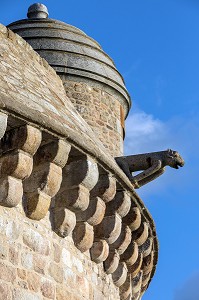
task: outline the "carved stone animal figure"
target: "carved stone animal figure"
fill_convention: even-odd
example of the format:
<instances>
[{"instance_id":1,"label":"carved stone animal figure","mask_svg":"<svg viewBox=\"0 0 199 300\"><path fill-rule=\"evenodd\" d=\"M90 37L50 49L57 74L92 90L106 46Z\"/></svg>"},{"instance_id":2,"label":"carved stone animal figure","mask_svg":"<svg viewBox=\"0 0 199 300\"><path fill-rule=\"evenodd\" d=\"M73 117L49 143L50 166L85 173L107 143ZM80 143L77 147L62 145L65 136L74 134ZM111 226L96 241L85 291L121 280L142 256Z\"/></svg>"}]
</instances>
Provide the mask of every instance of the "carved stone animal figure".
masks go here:
<instances>
[{"instance_id":1,"label":"carved stone animal figure","mask_svg":"<svg viewBox=\"0 0 199 300\"><path fill-rule=\"evenodd\" d=\"M135 188L138 188L142 186L155 179L164 173L166 165L177 169L184 166L184 161L178 152L170 149L164 151L148 153L119 157L114 158L119 166L131 181ZM138 174L133 177L132 173L137 171L143 171Z\"/></svg>"}]
</instances>

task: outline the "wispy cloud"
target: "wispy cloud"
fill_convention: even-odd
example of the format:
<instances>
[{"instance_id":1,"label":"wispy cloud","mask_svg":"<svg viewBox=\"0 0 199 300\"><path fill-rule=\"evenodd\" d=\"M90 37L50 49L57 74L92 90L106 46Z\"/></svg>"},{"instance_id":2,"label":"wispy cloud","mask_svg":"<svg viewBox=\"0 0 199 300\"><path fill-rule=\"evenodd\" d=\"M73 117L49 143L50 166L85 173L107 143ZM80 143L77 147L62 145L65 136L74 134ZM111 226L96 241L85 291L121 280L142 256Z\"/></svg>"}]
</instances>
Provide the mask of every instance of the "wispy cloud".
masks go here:
<instances>
[{"instance_id":1,"label":"wispy cloud","mask_svg":"<svg viewBox=\"0 0 199 300\"><path fill-rule=\"evenodd\" d=\"M178 180L176 180L176 170L169 168L168 169L165 174L153 182L139 190L139 194L143 196L147 196L168 188L168 186L181 189L182 183L186 186L193 187L197 177L197 171L198 173L196 162L198 160L199 146L199 113L195 112L185 116L175 116L164 122L156 118L152 115L147 114L143 111L136 109L128 118L126 124L126 129L125 152L126 155L142 153L165 150L169 148L179 151L185 160L186 163L183 169L178 170Z\"/></svg>"},{"instance_id":2,"label":"wispy cloud","mask_svg":"<svg viewBox=\"0 0 199 300\"><path fill-rule=\"evenodd\" d=\"M128 154L146 152L155 151L159 149L163 150L166 146L167 149L166 142L169 136L169 132L166 124L159 120L154 118L153 115L149 115L144 112L140 110L136 110L133 114L129 116L126 122L126 131L125 150L125 154Z\"/></svg>"},{"instance_id":3,"label":"wispy cloud","mask_svg":"<svg viewBox=\"0 0 199 300\"><path fill-rule=\"evenodd\" d=\"M199 298L199 287L198 289L199 283L199 273L195 273L197 274L192 275L184 284L182 287L176 290L174 296L174 300L198 300Z\"/></svg>"}]
</instances>

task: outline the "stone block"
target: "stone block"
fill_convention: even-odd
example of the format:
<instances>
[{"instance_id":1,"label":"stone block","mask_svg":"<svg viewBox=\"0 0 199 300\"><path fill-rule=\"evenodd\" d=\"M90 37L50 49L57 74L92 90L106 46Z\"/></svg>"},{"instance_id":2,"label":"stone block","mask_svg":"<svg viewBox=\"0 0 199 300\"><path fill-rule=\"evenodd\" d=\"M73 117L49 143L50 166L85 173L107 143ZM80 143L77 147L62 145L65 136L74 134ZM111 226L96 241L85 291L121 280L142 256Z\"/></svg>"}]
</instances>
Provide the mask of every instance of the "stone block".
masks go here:
<instances>
[{"instance_id":1,"label":"stone block","mask_svg":"<svg viewBox=\"0 0 199 300\"><path fill-rule=\"evenodd\" d=\"M110 201L114 198L116 191L116 180L115 178L111 176L111 174L106 173L104 174L100 174L97 184L94 187L91 192L91 197L99 197L106 203Z\"/></svg>"},{"instance_id":2,"label":"stone block","mask_svg":"<svg viewBox=\"0 0 199 300\"><path fill-rule=\"evenodd\" d=\"M0 300L12 300L11 290L10 286L9 286L4 282L0 282Z\"/></svg>"},{"instance_id":3,"label":"stone block","mask_svg":"<svg viewBox=\"0 0 199 300\"><path fill-rule=\"evenodd\" d=\"M129 226L132 231L134 231L138 229L140 227L141 223L141 215L140 211L138 207L131 206L131 207L128 214L124 217L123 222Z\"/></svg>"},{"instance_id":4,"label":"stone block","mask_svg":"<svg viewBox=\"0 0 199 300\"><path fill-rule=\"evenodd\" d=\"M90 194L89 190L82 185L80 185L78 186L61 192L59 192L55 200L57 202L55 203L56 207L62 207L68 208L73 211L75 212L78 211L83 211L87 209L89 204L89 198Z\"/></svg>"},{"instance_id":5,"label":"stone block","mask_svg":"<svg viewBox=\"0 0 199 300\"><path fill-rule=\"evenodd\" d=\"M104 239L109 243L107 244L111 244L115 242L119 236L121 232L121 219L119 215L115 214L111 216L106 216L99 225L95 226L95 234L96 238Z\"/></svg>"},{"instance_id":6,"label":"stone block","mask_svg":"<svg viewBox=\"0 0 199 300\"><path fill-rule=\"evenodd\" d=\"M28 300L26 299L31 300L42 300L40 296L38 294L32 293L24 289L14 288L12 294L12 300Z\"/></svg>"},{"instance_id":7,"label":"stone block","mask_svg":"<svg viewBox=\"0 0 199 300\"><path fill-rule=\"evenodd\" d=\"M130 209L131 205L131 199L128 193L124 191L118 191L115 196L113 200L109 203L107 205L106 215L112 215L114 212L121 216L121 218L124 218L128 213Z\"/></svg>"},{"instance_id":8,"label":"stone block","mask_svg":"<svg viewBox=\"0 0 199 300\"><path fill-rule=\"evenodd\" d=\"M46 269L48 261L48 258L43 256L39 254L34 254L33 257L33 267L34 271L40 274L44 274L46 273Z\"/></svg>"},{"instance_id":9,"label":"stone block","mask_svg":"<svg viewBox=\"0 0 199 300\"><path fill-rule=\"evenodd\" d=\"M98 225L102 221L105 214L106 205L102 199L98 197L91 197L90 200L88 208L86 210L78 212L76 214L77 221L81 221L85 222L85 221L89 223L90 225L94 226Z\"/></svg>"},{"instance_id":10,"label":"stone block","mask_svg":"<svg viewBox=\"0 0 199 300\"><path fill-rule=\"evenodd\" d=\"M91 255L91 259L97 264L102 262L106 260L108 256L109 252L109 248L108 243L104 240L98 240L100 241L95 241L92 246L90 250Z\"/></svg>"},{"instance_id":11,"label":"stone block","mask_svg":"<svg viewBox=\"0 0 199 300\"><path fill-rule=\"evenodd\" d=\"M104 268L107 274L111 274L116 271L117 268L119 264L120 258L120 257L117 251L115 249L114 251L110 251L108 256L104 263Z\"/></svg>"},{"instance_id":12,"label":"stone block","mask_svg":"<svg viewBox=\"0 0 199 300\"><path fill-rule=\"evenodd\" d=\"M7 124L7 115L5 113L1 112L0 113L0 139L3 137L6 130Z\"/></svg>"},{"instance_id":13,"label":"stone block","mask_svg":"<svg viewBox=\"0 0 199 300\"><path fill-rule=\"evenodd\" d=\"M16 279L16 269L12 267L7 265L3 262L0 262L0 279L1 279L8 282L14 283Z\"/></svg>"},{"instance_id":14,"label":"stone block","mask_svg":"<svg viewBox=\"0 0 199 300\"><path fill-rule=\"evenodd\" d=\"M139 252L137 243L133 241L132 240L128 247L125 251L121 256L121 261L123 261L128 265L126 266L130 266L134 265L138 258L138 256Z\"/></svg>"},{"instance_id":15,"label":"stone block","mask_svg":"<svg viewBox=\"0 0 199 300\"><path fill-rule=\"evenodd\" d=\"M38 232L29 228L28 230L26 229L24 230L23 235L23 240L24 244L28 246L30 248L35 252L37 252L42 255L49 255L50 249L50 244L46 237L43 236Z\"/></svg>"},{"instance_id":16,"label":"stone block","mask_svg":"<svg viewBox=\"0 0 199 300\"><path fill-rule=\"evenodd\" d=\"M64 275L63 268L54 263L51 262L49 268L49 275L58 283L63 283L63 282Z\"/></svg>"},{"instance_id":17,"label":"stone block","mask_svg":"<svg viewBox=\"0 0 199 300\"><path fill-rule=\"evenodd\" d=\"M0 181L0 204L3 206L10 207L14 207L16 206L22 201L23 191L22 181L13 177L9 176L8 176L1 180Z\"/></svg>"},{"instance_id":18,"label":"stone block","mask_svg":"<svg viewBox=\"0 0 199 300\"><path fill-rule=\"evenodd\" d=\"M113 281L116 286L119 287L124 284L125 280L126 282L127 275L127 271L128 271L125 263L119 263L119 264L116 270L112 274Z\"/></svg>"},{"instance_id":19,"label":"stone block","mask_svg":"<svg viewBox=\"0 0 199 300\"><path fill-rule=\"evenodd\" d=\"M75 213L66 208L59 207L55 207L53 210L54 229L54 230L59 236L63 237L63 238L67 236L72 232L75 227L76 223L76 218Z\"/></svg>"},{"instance_id":20,"label":"stone block","mask_svg":"<svg viewBox=\"0 0 199 300\"><path fill-rule=\"evenodd\" d=\"M44 279L42 279L41 282L41 291L43 296L49 299L54 299L55 297L55 283L54 285L51 281Z\"/></svg>"},{"instance_id":21,"label":"stone block","mask_svg":"<svg viewBox=\"0 0 199 300\"><path fill-rule=\"evenodd\" d=\"M135 240L138 245L139 246L143 245L146 241L148 237L149 225L145 222L144 221L136 231L132 232L132 239Z\"/></svg>"},{"instance_id":22,"label":"stone block","mask_svg":"<svg viewBox=\"0 0 199 300\"><path fill-rule=\"evenodd\" d=\"M94 237L94 233L93 226L90 225L86 222L79 222L81 223L77 223L75 228L73 232L73 236L74 242L77 248L82 252L84 252L91 248L93 244Z\"/></svg>"},{"instance_id":23,"label":"stone block","mask_svg":"<svg viewBox=\"0 0 199 300\"><path fill-rule=\"evenodd\" d=\"M22 252L21 255L21 264L24 269L33 269L33 254L28 252Z\"/></svg>"},{"instance_id":24,"label":"stone block","mask_svg":"<svg viewBox=\"0 0 199 300\"><path fill-rule=\"evenodd\" d=\"M39 290L40 291L41 282L39 281L41 281L40 277L37 273L33 272L27 272L27 278L28 288L29 290L35 292L36 294Z\"/></svg>"},{"instance_id":25,"label":"stone block","mask_svg":"<svg viewBox=\"0 0 199 300\"><path fill-rule=\"evenodd\" d=\"M30 193L26 193L25 195L27 210L27 216L32 219L35 220L39 220L43 219L46 215L49 209L51 202L51 197L42 191L37 190L34 192Z\"/></svg>"},{"instance_id":26,"label":"stone block","mask_svg":"<svg viewBox=\"0 0 199 300\"><path fill-rule=\"evenodd\" d=\"M116 241L112 244L110 245L110 249L117 249L118 253L121 255L126 250L129 245L131 241L131 231L129 227L127 225L123 224L122 223L122 227L121 232L119 236Z\"/></svg>"}]
</instances>

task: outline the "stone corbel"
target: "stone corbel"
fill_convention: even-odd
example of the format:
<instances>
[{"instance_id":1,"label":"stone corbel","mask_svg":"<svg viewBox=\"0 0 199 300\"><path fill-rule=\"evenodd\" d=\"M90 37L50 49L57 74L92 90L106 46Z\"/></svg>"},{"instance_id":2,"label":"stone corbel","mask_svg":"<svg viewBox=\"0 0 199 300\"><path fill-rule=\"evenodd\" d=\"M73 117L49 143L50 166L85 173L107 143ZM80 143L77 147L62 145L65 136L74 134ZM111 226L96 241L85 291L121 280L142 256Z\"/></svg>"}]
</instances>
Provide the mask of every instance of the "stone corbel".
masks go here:
<instances>
[{"instance_id":1,"label":"stone corbel","mask_svg":"<svg viewBox=\"0 0 199 300\"><path fill-rule=\"evenodd\" d=\"M127 215L123 218L123 222L130 227L131 230L134 231L138 229L140 227L141 223L141 214L139 208L134 206L133 203L134 202L131 202L131 206L129 211Z\"/></svg>"},{"instance_id":2,"label":"stone corbel","mask_svg":"<svg viewBox=\"0 0 199 300\"><path fill-rule=\"evenodd\" d=\"M62 180L62 169L66 163L68 159L68 155L70 150L70 145L63 140L55 139L41 146L38 150L34 157L33 164L33 170L31 175L28 179L24 181L24 192L26 201L27 211L27 216L32 219L39 220L45 217L50 207L52 197L54 197L59 190Z\"/></svg>"},{"instance_id":3,"label":"stone corbel","mask_svg":"<svg viewBox=\"0 0 199 300\"><path fill-rule=\"evenodd\" d=\"M139 293L140 293L142 284L143 273L141 270L137 275L132 278L132 294L135 295Z\"/></svg>"},{"instance_id":4,"label":"stone corbel","mask_svg":"<svg viewBox=\"0 0 199 300\"><path fill-rule=\"evenodd\" d=\"M131 241L131 231L129 227L127 225L123 224L122 225L121 232L118 238L114 243L110 245L110 250L116 249L120 256L126 250L129 245Z\"/></svg>"},{"instance_id":5,"label":"stone corbel","mask_svg":"<svg viewBox=\"0 0 199 300\"><path fill-rule=\"evenodd\" d=\"M126 280L127 276L127 274L128 270L126 264L124 262L120 262L116 270L112 273L112 277L114 284L118 287L122 286Z\"/></svg>"},{"instance_id":6,"label":"stone corbel","mask_svg":"<svg viewBox=\"0 0 199 300\"><path fill-rule=\"evenodd\" d=\"M140 226L137 230L132 232L132 239L135 240L138 245L139 246L143 245L146 241L148 237L149 227L149 226L146 222L142 222Z\"/></svg>"},{"instance_id":7,"label":"stone corbel","mask_svg":"<svg viewBox=\"0 0 199 300\"><path fill-rule=\"evenodd\" d=\"M106 215L112 215L113 213L117 213L122 218L124 218L129 212L131 205L131 198L129 194L125 191L117 191L117 192L113 200L107 204Z\"/></svg>"},{"instance_id":8,"label":"stone corbel","mask_svg":"<svg viewBox=\"0 0 199 300\"><path fill-rule=\"evenodd\" d=\"M110 251L108 256L106 260L104 262L104 268L107 274L111 274L116 271L117 268L119 264L120 258L119 254L118 254L117 250L112 250L114 251Z\"/></svg>"},{"instance_id":9,"label":"stone corbel","mask_svg":"<svg viewBox=\"0 0 199 300\"><path fill-rule=\"evenodd\" d=\"M153 246L153 238L148 238L145 242L145 243L140 246L139 247L139 253L140 251L143 255L143 258L147 256L151 253Z\"/></svg>"},{"instance_id":10,"label":"stone corbel","mask_svg":"<svg viewBox=\"0 0 199 300\"><path fill-rule=\"evenodd\" d=\"M128 265L128 270L132 277L133 278L139 273L142 267L143 259L143 255L144 254L140 253L139 252L138 257L136 261L133 265L129 266Z\"/></svg>"},{"instance_id":11,"label":"stone corbel","mask_svg":"<svg viewBox=\"0 0 199 300\"><path fill-rule=\"evenodd\" d=\"M41 134L40 130L29 125L25 125L20 127L7 131L4 136L1 140L1 144L0 171L0 197L1 205L5 206L12 207L16 206L22 200L23 192L23 188L22 181L30 176L33 166L33 156L37 150L41 142Z\"/></svg>"},{"instance_id":12,"label":"stone corbel","mask_svg":"<svg viewBox=\"0 0 199 300\"><path fill-rule=\"evenodd\" d=\"M90 192L96 184L98 180L98 170L96 162L91 157L80 152L76 151L74 156L70 154L68 163L63 170L63 181L60 190L55 198L55 205L54 209L55 219L55 229L57 233L64 237L72 232L75 245L80 251L84 252L91 248L93 244L94 236L93 225L95 224L95 220L99 217L95 214L96 210L96 206L102 209L102 215L103 213L103 208L101 205L100 200L92 206L90 203ZM59 221L59 214L62 214L62 222ZM70 214L70 224L68 221L67 215ZM90 211L86 209L90 206ZM56 219L59 223L57 225ZM89 219L90 223L87 220Z\"/></svg>"},{"instance_id":13,"label":"stone corbel","mask_svg":"<svg viewBox=\"0 0 199 300\"><path fill-rule=\"evenodd\" d=\"M128 274L126 280L123 285L121 285L119 289L120 291L120 299L123 300L131 299L132 293L132 289L131 276L132 275Z\"/></svg>"},{"instance_id":14,"label":"stone corbel","mask_svg":"<svg viewBox=\"0 0 199 300\"><path fill-rule=\"evenodd\" d=\"M4 136L7 126L7 119L8 117L5 113L1 112L0 113L0 139Z\"/></svg>"}]
</instances>

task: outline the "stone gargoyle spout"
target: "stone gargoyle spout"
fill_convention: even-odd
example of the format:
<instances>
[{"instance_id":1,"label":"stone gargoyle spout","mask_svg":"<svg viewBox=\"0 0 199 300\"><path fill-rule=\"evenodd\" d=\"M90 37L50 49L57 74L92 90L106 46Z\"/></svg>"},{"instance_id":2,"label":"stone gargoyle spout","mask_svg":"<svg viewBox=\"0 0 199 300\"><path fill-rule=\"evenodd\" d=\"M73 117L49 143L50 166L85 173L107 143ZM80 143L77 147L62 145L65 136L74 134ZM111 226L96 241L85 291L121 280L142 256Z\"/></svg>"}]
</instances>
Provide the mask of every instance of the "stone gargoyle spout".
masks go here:
<instances>
[{"instance_id":1,"label":"stone gargoyle spout","mask_svg":"<svg viewBox=\"0 0 199 300\"><path fill-rule=\"evenodd\" d=\"M117 157L115 159L117 163L133 184L136 189L142 186L155 179L164 173L166 165L176 169L184 166L184 161L178 152L170 149L164 151L147 153L127 156ZM140 173L134 176L133 177L132 172L136 172L141 171Z\"/></svg>"}]
</instances>

